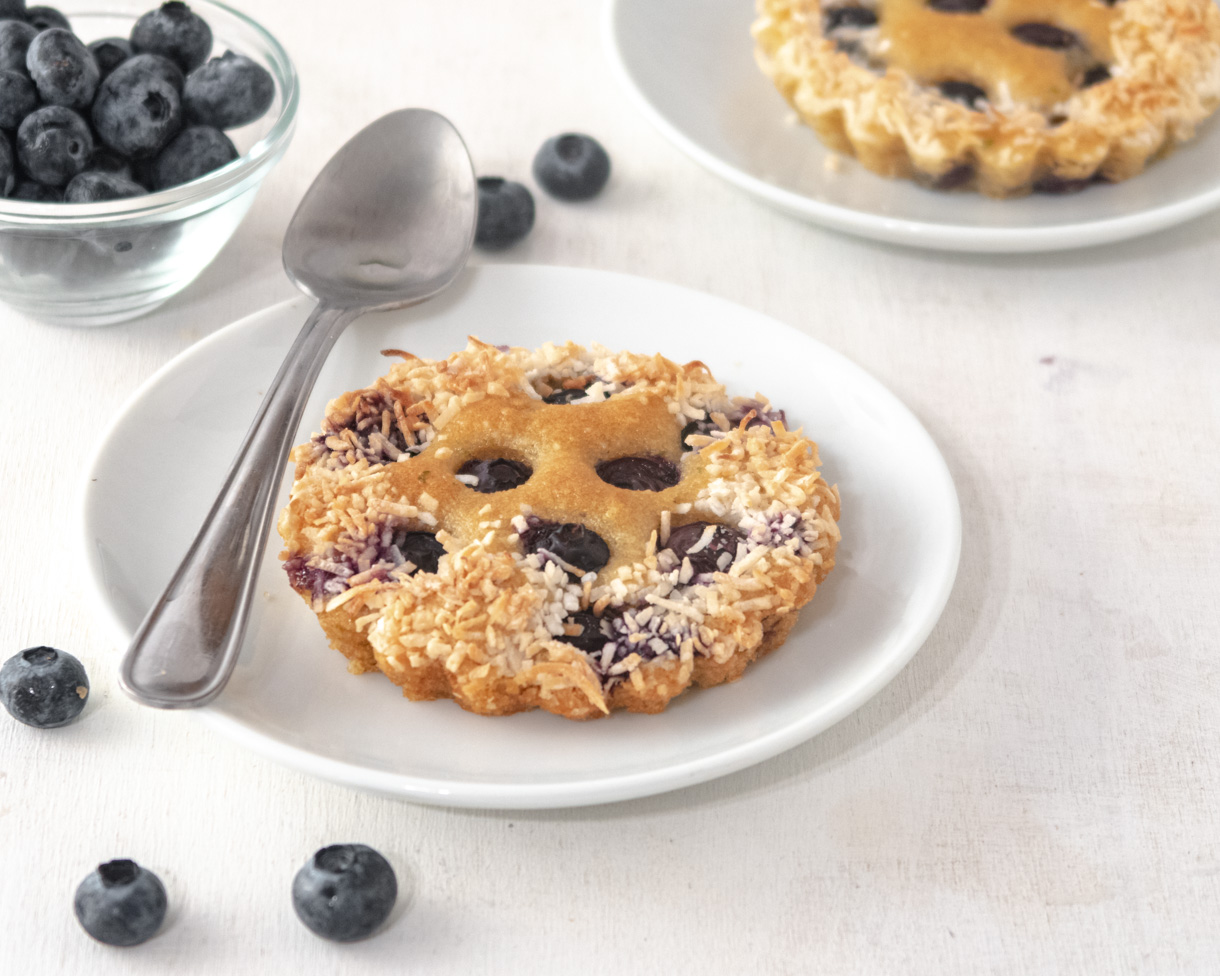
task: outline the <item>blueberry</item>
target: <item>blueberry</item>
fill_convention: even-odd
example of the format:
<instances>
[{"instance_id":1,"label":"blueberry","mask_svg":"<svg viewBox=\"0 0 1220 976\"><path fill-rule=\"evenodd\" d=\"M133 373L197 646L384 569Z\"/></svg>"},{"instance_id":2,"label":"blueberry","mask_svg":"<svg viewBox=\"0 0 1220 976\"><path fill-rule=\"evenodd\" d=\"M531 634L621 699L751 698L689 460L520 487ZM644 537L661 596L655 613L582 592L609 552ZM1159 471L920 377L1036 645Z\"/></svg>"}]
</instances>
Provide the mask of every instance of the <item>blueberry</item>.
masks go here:
<instances>
[{"instance_id":1,"label":"blueberry","mask_svg":"<svg viewBox=\"0 0 1220 976\"><path fill-rule=\"evenodd\" d=\"M88 934L102 943L118 946L130 946L143 943L157 933L163 923L167 907L166 890L158 877L132 860L117 859L102 864L82 881L75 894L74 907L77 919Z\"/></svg>"},{"instance_id":2,"label":"blueberry","mask_svg":"<svg viewBox=\"0 0 1220 976\"><path fill-rule=\"evenodd\" d=\"M9 195L10 199L34 202L62 202L64 192L59 188L46 186L33 180L24 180L19 182Z\"/></svg>"},{"instance_id":3,"label":"blueberry","mask_svg":"<svg viewBox=\"0 0 1220 976\"><path fill-rule=\"evenodd\" d=\"M250 58L227 51L219 58L214 58L190 73L186 80L183 96L183 101L187 116L192 122L220 129L229 129L249 124L264 115L274 99L275 83L270 73Z\"/></svg>"},{"instance_id":4,"label":"blueberry","mask_svg":"<svg viewBox=\"0 0 1220 976\"><path fill-rule=\"evenodd\" d=\"M1084 75L1081 82L1081 88L1087 88L1108 81L1111 77L1111 73L1106 65L1102 64L1098 64L1087 70Z\"/></svg>"},{"instance_id":5,"label":"blueberry","mask_svg":"<svg viewBox=\"0 0 1220 976\"><path fill-rule=\"evenodd\" d=\"M11 19L24 21L26 14L26 0L0 0L0 20Z\"/></svg>"},{"instance_id":6,"label":"blueberry","mask_svg":"<svg viewBox=\"0 0 1220 976\"><path fill-rule=\"evenodd\" d=\"M577 400L585 398L588 394L584 388L561 388L554 391L543 398L543 401L549 404L567 404Z\"/></svg>"},{"instance_id":7,"label":"blueberry","mask_svg":"<svg viewBox=\"0 0 1220 976\"><path fill-rule=\"evenodd\" d=\"M79 174L70 181L64 192L64 203L90 203L124 198L142 195L148 192L144 187L130 179L104 172L88 170Z\"/></svg>"},{"instance_id":8,"label":"blueberry","mask_svg":"<svg viewBox=\"0 0 1220 976\"><path fill-rule=\"evenodd\" d=\"M538 151L533 161L533 174L538 183L551 195L564 200L573 201L587 200L601 192L610 175L610 159L604 148L590 136L574 133L567 133L547 140Z\"/></svg>"},{"instance_id":9,"label":"blueberry","mask_svg":"<svg viewBox=\"0 0 1220 976\"><path fill-rule=\"evenodd\" d=\"M388 918L397 897L397 881L392 867L380 853L364 844L341 844L322 848L297 872L292 885L293 906L300 920L316 935L336 942L349 942L369 936Z\"/></svg>"},{"instance_id":10,"label":"blueberry","mask_svg":"<svg viewBox=\"0 0 1220 976\"><path fill-rule=\"evenodd\" d=\"M0 133L0 197L7 197L12 194L17 184L15 157L7 135Z\"/></svg>"},{"instance_id":11,"label":"blueberry","mask_svg":"<svg viewBox=\"0 0 1220 976\"><path fill-rule=\"evenodd\" d=\"M173 86L176 91L180 96L184 88L185 75L179 67L173 61L160 55L152 54L136 54L123 63L125 72L133 73L146 73L163 80Z\"/></svg>"},{"instance_id":12,"label":"blueberry","mask_svg":"<svg viewBox=\"0 0 1220 976\"><path fill-rule=\"evenodd\" d=\"M504 249L525 237L534 225L535 206L532 194L524 185L497 177L480 177L478 181L478 212L475 239L476 244L488 250Z\"/></svg>"},{"instance_id":13,"label":"blueberry","mask_svg":"<svg viewBox=\"0 0 1220 976\"><path fill-rule=\"evenodd\" d=\"M104 147L96 147L88 168L92 170L129 179L133 179L132 166L126 158Z\"/></svg>"},{"instance_id":14,"label":"blueberry","mask_svg":"<svg viewBox=\"0 0 1220 976\"><path fill-rule=\"evenodd\" d=\"M86 108L92 103L100 78L99 68L92 54L70 31L60 28L50 28L37 35L28 48L26 63L27 69L44 103L76 109Z\"/></svg>"},{"instance_id":15,"label":"blueberry","mask_svg":"<svg viewBox=\"0 0 1220 976\"><path fill-rule=\"evenodd\" d=\"M944 81L937 86L941 94L946 98L960 103L973 110L980 111L985 107L987 100L986 92L979 87L968 82L956 81Z\"/></svg>"},{"instance_id":16,"label":"blueberry","mask_svg":"<svg viewBox=\"0 0 1220 976\"><path fill-rule=\"evenodd\" d=\"M829 34L842 28L864 28L874 26L878 21L876 12L869 8L858 6L841 6L829 8L825 11L823 19L823 33Z\"/></svg>"},{"instance_id":17,"label":"blueberry","mask_svg":"<svg viewBox=\"0 0 1220 976\"><path fill-rule=\"evenodd\" d=\"M1075 45L1078 39L1074 33L1046 23L1038 22L1030 22L1021 24L1011 28L1011 34L1019 40L1027 44L1055 50L1065 50Z\"/></svg>"},{"instance_id":18,"label":"blueberry","mask_svg":"<svg viewBox=\"0 0 1220 976\"><path fill-rule=\"evenodd\" d=\"M123 62L101 82L92 110L92 121L100 139L108 148L131 159L139 159L155 156L179 130L182 120L180 85L174 85L175 65L155 55L140 55Z\"/></svg>"},{"instance_id":19,"label":"blueberry","mask_svg":"<svg viewBox=\"0 0 1220 976\"><path fill-rule=\"evenodd\" d=\"M108 37L91 42L88 47L98 65L101 76L105 77L122 63L132 57L133 51L130 43L127 39L118 37Z\"/></svg>"},{"instance_id":20,"label":"blueberry","mask_svg":"<svg viewBox=\"0 0 1220 976\"><path fill-rule=\"evenodd\" d=\"M597 464L595 470L601 480L616 487L636 491L661 491L676 485L680 479L680 472L676 465L664 458L653 456L626 456Z\"/></svg>"},{"instance_id":21,"label":"blueberry","mask_svg":"<svg viewBox=\"0 0 1220 976\"><path fill-rule=\"evenodd\" d=\"M579 649L587 653L595 653L601 651L609 639L603 632L601 628L601 620L590 611L578 611L569 615L564 621L565 625L575 625L581 628L580 633L572 635L566 634L559 636L557 640L574 645Z\"/></svg>"},{"instance_id":22,"label":"blueberry","mask_svg":"<svg viewBox=\"0 0 1220 976\"><path fill-rule=\"evenodd\" d=\"M51 29L60 29L71 30L70 24L66 16L56 9L48 6L27 7L25 20L39 32Z\"/></svg>"},{"instance_id":23,"label":"blueberry","mask_svg":"<svg viewBox=\"0 0 1220 976\"><path fill-rule=\"evenodd\" d=\"M170 0L139 18L133 28L131 35L132 48L137 52L163 55L176 63L184 72L189 73L205 62L212 48L212 32L204 20L194 13L186 3Z\"/></svg>"},{"instance_id":24,"label":"blueberry","mask_svg":"<svg viewBox=\"0 0 1220 976\"><path fill-rule=\"evenodd\" d=\"M37 90L33 82L22 72L0 69L0 129L16 129L27 115L38 107L39 103Z\"/></svg>"},{"instance_id":25,"label":"blueberry","mask_svg":"<svg viewBox=\"0 0 1220 976\"><path fill-rule=\"evenodd\" d=\"M726 570L736 556L737 547L743 536L735 530L725 525L716 525L710 542L703 548L693 554L689 551L701 541L706 529L713 523L695 522L672 529L665 547L674 552L680 562L689 557L694 574L704 574ZM721 556L728 554L729 560L721 567Z\"/></svg>"},{"instance_id":26,"label":"blueberry","mask_svg":"<svg viewBox=\"0 0 1220 976\"><path fill-rule=\"evenodd\" d=\"M597 571L609 561L610 555L608 546L598 534L578 523L555 523L530 516L528 528L520 534L520 542L524 551L528 553L544 551L585 573Z\"/></svg>"},{"instance_id":27,"label":"blueberry","mask_svg":"<svg viewBox=\"0 0 1220 976\"><path fill-rule=\"evenodd\" d=\"M503 458L490 460L473 459L466 462L459 468L457 474L465 476L475 476L478 480L476 484L469 486L481 493L492 493L511 489L525 483L532 474L532 468L525 463Z\"/></svg>"},{"instance_id":28,"label":"blueberry","mask_svg":"<svg viewBox=\"0 0 1220 976\"><path fill-rule=\"evenodd\" d=\"M29 46L38 33L37 29L26 23L14 20L0 21L0 69L17 71L27 75L26 58Z\"/></svg>"},{"instance_id":29,"label":"blueberry","mask_svg":"<svg viewBox=\"0 0 1220 976\"><path fill-rule=\"evenodd\" d=\"M88 124L76 112L61 106L46 106L31 113L22 121L17 134L17 151L22 167L34 179L49 186L63 186L85 169L93 151L93 140Z\"/></svg>"},{"instance_id":30,"label":"blueberry","mask_svg":"<svg viewBox=\"0 0 1220 976\"><path fill-rule=\"evenodd\" d=\"M982 10L989 0L928 0L928 7L943 13L976 13Z\"/></svg>"},{"instance_id":31,"label":"blueberry","mask_svg":"<svg viewBox=\"0 0 1220 976\"><path fill-rule=\"evenodd\" d=\"M158 155L146 165L142 173L151 190L159 190L183 184L203 176L238 158L237 151L232 142L219 130L204 126L188 126L172 139Z\"/></svg>"},{"instance_id":32,"label":"blueberry","mask_svg":"<svg viewBox=\"0 0 1220 976\"><path fill-rule=\"evenodd\" d=\"M418 532L398 532L393 537L392 544L396 545L403 558L415 565L415 572L436 573L439 566L439 559L445 552L444 546L437 540L434 533L416 531Z\"/></svg>"},{"instance_id":33,"label":"blueberry","mask_svg":"<svg viewBox=\"0 0 1220 976\"><path fill-rule=\"evenodd\" d=\"M65 725L76 719L85 706L90 685L80 660L69 654L49 647L41 646L22 651L7 660L0 669L0 698L11 715L19 721L36 728L52 728Z\"/></svg>"}]
</instances>

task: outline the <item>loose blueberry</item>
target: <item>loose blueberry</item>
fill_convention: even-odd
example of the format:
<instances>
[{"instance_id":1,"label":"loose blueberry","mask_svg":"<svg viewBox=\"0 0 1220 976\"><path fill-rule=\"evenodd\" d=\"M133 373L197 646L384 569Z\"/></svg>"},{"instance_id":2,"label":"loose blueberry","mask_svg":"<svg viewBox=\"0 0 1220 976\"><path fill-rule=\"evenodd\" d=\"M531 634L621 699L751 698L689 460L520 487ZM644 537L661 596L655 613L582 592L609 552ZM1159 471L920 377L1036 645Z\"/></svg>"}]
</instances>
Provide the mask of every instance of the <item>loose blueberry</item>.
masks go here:
<instances>
[{"instance_id":1,"label":"loose blueberry","mask_svg":"<svg viewBox=\"0 0 1220 976\"><path fill-rule=\"evenodd\" d=\"M71 26L67 17L57 9L47 6L27 7L25 20L39 32L51 29L60 29L71 30Z\"/></svg>"},{"instance_id":2,"label":"loose blueberry","mask_svg":"<svg viewBox=\"0 0 1220 976\"><path fill-rule=\"evenodd\" d=\"M1088 70L1084 75L1081 82L1081 88L1087 88L1104 82L1110 80L1111 74L1107 66L1103 64L1098 64Z\"/></svg>"},{"instance_id":3,"label":"loose blueberry","mask_svg":"<svg viewBox=\"0 0 1220 976\"><path fill-rule=\"evenodd\" d=\"M928 0L928 7L943 13L976 13L982 10L987 4L988 0Z\"/></svg>"},{"instance_id":4,"label":"loose blueberry","mask_svg":"<svg viewBox=\"0 0 1220 976\"><path fill-rule=\"evenodd\" d=\"M143 186L130 179L104 172L88 170L79 174L70 181L64 192L64 203L90 203L124 198L142 195L148 192Z\"/></svg>"},{"instance_id":5,"label":"loose blueberry","mask_svg":"<svg viewBox=\"0 0 1220 976\"><path fill-rule=\"evenodd\" d=\"M188 74L183 92L183 102L187 117L192 122L220 129L236 128L251 123L265 114L274 99L275 84L270 72L249 58L227 50L223 56L213 59Z\"/></svg>"},{"instance_id":6,"label":"loose blueberry","mask_svg":"<svg viewBox=\"0 0 1220 976\"><path fill-rule=\"evenodd\" d=\"M392 867L380 853L364 844L339 844L320 849L296 874L292 887L293 906L302 923L319 937L338 942L349 942L369 936L388 918L397 897L397 881Z\"/></svg>"},{"instance_id":7,"label":"loose blueberry","mask_svg":"<svg viewBox=\"0 0 1220 976\"><path fill-rule=\"evenodd\" d=\"M726 570L736 556L737 548L742 536L735 530L725 525L716 525L710 542L703 548L693 554L689 551L700 542L706 529L713 523L695 522L672 529L665 547L674 552L680 564L683 558L689 558L694 574L705 574ZM729 560L721 567L721 556L728 554Z\"/></svg>"},{"instance_id":8,"label":"loose blueberry","mask_svg":"<svg viewBox=\"0 0 1220 976\"><path fill-rule=\"evenodd\" d=\"M158 877L132 860L118 859L102 864L82 881L75 894L74 907L77 919L88 934L102 943L118 946L131 946L145 942L157 933L164 921L167 907L166 890Z\"/></svg>"},{"instance_id":9,"label":"loose blueberry","mask_svg":"<svg viewBox=\"0 0 1220 976\"><path fill-rule=\"evenodd\" d=\"M22 121L17 134L17 154L23 168L35 180L49 186L62 187L86 167L93 151L93 139L88 125L82 117L70 109L59 106L46 106L31 113Z\"/></svg>"},{"instance_id":10,"label":"loose blueberry","mask_svg":"<svg viewBox=\"0 0 1220 976\"><path fill-rule=\"evenodd\" d=\"M627 456L597 464L595 470L601 480L616 487L636 491L662 491L679 483L680 472L677 466L666 459L655 456Z\"/></svg>"},{"instance_id":11,"label":"loose blueberry","mask_svg":"<svg viewBox=\"0 0 1220 976\"><path fill-rule=\"evenodd\" d=\"M609 157L602 145L590 136L576 133L567 133L548 139L537 152L533 162L533 175L540 186L554 197L569 201L580 201L590 199L601 192L609 178L611 166Z\"/></svg>"},{"instance_id":12,"label":"loose blueberry","mask_svg":"<svg viewBox=\"0 0 1220 976\"><path fill-rule=\"evenodd\" d=\"M543 520L531 516L526 531L520 533L520 543L525 553L547 552L584 573L597 571L609 561L610 556L609 547L599 535L581 524L573 523L562 524Z\"/></svg>"},{"instance_id":13,"label":"loose blueberry","mask_svg":"<svg viewBox=\"0 0 1220 976\"><path fill-rule=\"evenodd\" d=\"M569 615L564 621L565 625L575 625L581 628L580 632L576 634L564 634L555 639L570 644L587 653L596 653L603 649L609 638L602 632L600 619L592 613L587 611L578 611Z\"/></svg>"},{"instance_id":14,"label":"loose blueberry","mask_svg":"<svg viewBox=\"0 0 1220 976\"><path fill-rule=\"evenodd\" d=\"M1065 50L1077 44L1077 35L1047 23L1031 22L1018 25L1011 29L1011 34L1019 40L1030 45L1056 50Z\"/></svg>"},{"instance_id":15,"label":"loose blueberry","mask_svg":"<svg viewBox=\"0 0 1220 976\"><path fill-rule=\"evenodd\" d=\"M0 69L0 129L16 129L27 115L38 107L39 103L37 89L31 80L23 73L10 70Z\"/></svg>"},{"instance_id":16,"label":"loose blueberry","mask_svg":"<svg viewBox=\"0 0 1220 976\"><path fill-rule=\"evenodd\" d=\"M841 6L827 9L824 14L823 21L823 33L829 34L843 28L867 28L877 24L878 18L874 10L859 6Z\"/></svg>"},{"instance_id":17,"label":"loose blueberry","mask_svg":"<svg viewBox=\"0 0 1220 976\"><path fill-rule=\"evenodd\" d=\"M27 51L26 67L44 103L78 109L87 108L93 101L100 78L99 68L91 52L68 29L52 28L43 31L34 38Z\"/></svg>"},{"instance_id":18,"label":"loose blueberry","mask_svg":"<svg viewBox=\"0 0 1220 976\"><path fill-rule=\"evenodd\" d=\"M14 20L2 20L0 24L0 69L16 71L27 75L26 60L29 46L38 33L37 29L25 22Z\"/></svg>"},{"instance_id":19,"label":"loose blueberry","mask_svg":"<svg viewBox=\"0 0 1220 976\"><path fill-rule=\"evenodd\" d=\"M156 55L138 55L122 63L101 82L92 110L92 121L101 141L110 149L132 160L151 157L160 151L179 130L182 120L180 93L181 83L174 85L175 65Z\"/></svg>"},{"instance_id":20,"label":"loose blueberry","mask_svg":"<svg viewBox=\"0 0 1220 976\"><path fill-rule=\"evenodd\" d=\"M960 103L973 110L980 111L984 108L987 102L986 92L981 88L968 82L956 81L944 81L937 86L940 94L946 98Z\"/></svg>"},{"instance_id":21,"label":"loose blueberry","mask_svg":"<svg viewBox=\"0 0 1220 976\"><path fill-rule=\"evenodd\" d=\"M6 197L12 194L17 184L16 173L16 162L12 147L6 134L0 132L0 197Z\"/></svg>"},{"instance_id":22,"label":"loose blueberry","mask_svg":"<svg viewBox=\"0 0 1220 976\"><path fill-rule=\"evenodd\" d=\"M102 77L106 76L122 63L132 57L133 51L130 43L126 38L108 37L91 42L87 47L93 55Z\"/></svg>"},{"instance_id":23,"label":"loose blueberry","mask_svg":"<svg viewBox=\"0 0 1220 976\"><path fill-rule=\"evenodd\" d=\"M64 192L59 188L47 186L32 180L24 180L19 182L9 195L10 199L32 202L62 202Z\"/></svg>"},{"instance_id":24,"label":"loose blueberry","mask_svg":"<svg viewBox=\"0 0 1220 976\"><path fill-rule=\"evenodd\" d=\"M232 142L219 130L204 126L191 126L184 129L168 143L162 151L149 163L145 174L150 190L160 190L186 183L205 175L236 159L239 155Z\"/></svg>"},{"instance_id":25,"label":"loose blueberry","mask_svg":"<svg viewBox=\"0 0 1220 976\"><path fill-rule=\"evenodd\" d=\"M584 388L575 387L573 388L563 388L555 390L543 398L543 401L549 404L568 404L576 400L585 398L588 394Z\"/></svg>"},{"instance_id":26,"label":"loose blueberry","mask_svg":"<svg viewBox=\"0 0 1220 976\"><path fill-rule=\"evenodd\" d=\"M26 0L0 0L0 20L12 19L24 21L26 14Z\"/></svg>"},{"instance_id":27,"label":"loose blueberry","mask_svg":"<svg viewBox=\"0 0 1220 976\"><path fill-rule=\"evenodd\" d=\"M497 177L480 177L478 181L478 212L475 239L475 243L484 249L499 250L509 247L524 238L533 227L535 215L535 206L532 194L524 185Z\"/></svg>"},{"instance_id":28,"label":"loose blueberry","mask_svg":"<svg viewBox=\"0 0 1220 976\"><path fill-rule=\"evenodd\" d=\"M134 25L131 35L132 48L137 52L159 54L175 62L187 74L205 62L212 48L212 32L204 20L194 13L186 3L170 0L158 9L145 14Z\"/></svg>"},{"instance_id":29,"label":"loose blueberry","mask_svg":"<svg viewBox=\"0 0 1220 976\"><path fill-rule=\"evenodd\" d=\"M532 476L532 469L528 464L508 459L499 458L492 460L472 459L463 464L458 470L459 475L476 477L479 481L470 487L481 493L492 493L511 489L525 483Z\"/></svg>"},{"instance_id":30,"label":"loose blueberry","mask_svg":"<svg viewBox=\"0 0 1220 976\"><path fill-rule=\"evenodd\" d=\"M1060 178L1052 175L1035 181L1032 188L1034 192L1052 195L1065 195L1080 192L1096 181L1094 177L1071 179Z\"/></svg>"},{"instance_id":31,"label":"loose blueberry","mask_svg":"<svg viewBox=\"0 0 1220 976\"><path fill-rule=\"evenodd\" d=\"M7 660L0 669L0 699L13 717L24 724L39 728L52 728L66 725L78 717L85 705L90 685L83 666L73 655L49 647L41 646L22 651Z\"/></svg>"}]
</instances>

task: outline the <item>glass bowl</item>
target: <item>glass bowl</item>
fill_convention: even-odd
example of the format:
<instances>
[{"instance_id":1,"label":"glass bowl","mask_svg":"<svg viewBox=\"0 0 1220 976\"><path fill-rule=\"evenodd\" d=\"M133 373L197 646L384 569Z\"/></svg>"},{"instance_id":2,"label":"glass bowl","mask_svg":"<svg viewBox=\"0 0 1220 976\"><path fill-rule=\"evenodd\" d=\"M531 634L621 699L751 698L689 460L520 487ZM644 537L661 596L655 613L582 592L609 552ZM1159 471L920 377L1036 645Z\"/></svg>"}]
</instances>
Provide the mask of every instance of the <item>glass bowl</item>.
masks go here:
<instances>
[{"instance_id":1,"label":"glass bowl","mask_svg":"<svg viewBox=\"0 0 1220 976\"><path fill-rule=\"evenodd\" d=\"M299 97L298 80L288 55L272 35L244 14L211 0L190 0L190 5L211 27L214 37L212 57L231 49L256 61L270 72L276 83L276 98L261 120L227 133L241 154L238 159L190 183L138 197L90 204L37 203L0 198L0 300L28 315L54 323L78 326L108 325L152 311L195 279L220 251L248 211L264 177L281 158L292 136ZM158 0L107 0L105 13L67 3L58 4L83 42L110 36L128 36L137 17L158 6Z\"/></svg>"}]
</instances>

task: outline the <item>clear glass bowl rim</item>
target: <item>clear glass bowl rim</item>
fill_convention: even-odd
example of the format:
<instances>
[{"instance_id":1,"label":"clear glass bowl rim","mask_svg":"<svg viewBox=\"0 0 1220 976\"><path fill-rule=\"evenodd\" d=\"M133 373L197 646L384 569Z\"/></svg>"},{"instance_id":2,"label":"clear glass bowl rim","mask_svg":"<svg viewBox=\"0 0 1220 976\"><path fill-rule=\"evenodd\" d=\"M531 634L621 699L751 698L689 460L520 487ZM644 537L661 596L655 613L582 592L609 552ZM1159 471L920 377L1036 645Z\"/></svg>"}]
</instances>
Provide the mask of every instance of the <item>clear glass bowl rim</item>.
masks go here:
<instances>
[{"instance_id":1,"label":"clear glass bowl rim","mask_svg":"<svg viewBox=\"0 0 1220 976\"><path fill-rule=\"evenodd\" d=\"M60 231L139 221L152 217L171 216L184 208L209 209L197 206L214 198L215 206L229 198L228 191L239 187L262 166L275 160L292 132L299 103L299 80L291 58L276 38L253 18L217 0L189 0L204 12L211 8L242 23L259 37L271 54L271 69L282 92L281 111L269 131L238 159L192 182L141 196L90 204L41 203L0 198L0 224L32 230Z\"/></svg>"}]
</instances>

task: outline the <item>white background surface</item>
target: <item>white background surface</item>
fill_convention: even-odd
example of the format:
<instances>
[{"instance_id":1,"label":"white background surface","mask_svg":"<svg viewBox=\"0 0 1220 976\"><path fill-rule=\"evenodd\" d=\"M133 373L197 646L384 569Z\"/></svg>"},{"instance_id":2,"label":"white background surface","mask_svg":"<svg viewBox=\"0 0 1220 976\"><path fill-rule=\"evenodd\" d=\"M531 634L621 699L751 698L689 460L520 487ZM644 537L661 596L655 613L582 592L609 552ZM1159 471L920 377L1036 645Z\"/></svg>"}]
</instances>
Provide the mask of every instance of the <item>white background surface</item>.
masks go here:
<instances>
[{"instance_id":1,"label":"white background surface","mask_svg":"<svg viewBox=\"0 0 1220 976\"><path fill-rule=\"evenodd\" d=\"M1126 245L1049 256L983 257L921 253L849 239L779 215L714 179L662 140L614 86L599 45L597 9L586 0L347 2L340 19L286 0L245 5L285 41L303 76L299 135L231 245L193 286L149 319L94 332L56 330L0 310L6 352L0 522L3 654L44 642L76 652L90 670L94 694L80 723L48 733L0 721L0 971L16 973L1082 973L1213 973L1220 954L1220 763L1216 752L1220 565L1220 341L1217 320L1220 215ZM907 670L862 710L808 744L729 778L652 799L567 812L487 814L411 806L311 780L240 751L186 716L138 709L113 684L119 648L86 601L71 538L81 467L111 416L137 384L193 340L293 292L279 270L278 244L296 201L328 154L369 119L408 103L445 111L465 134L480 171L524 178L537 144L563 129L591 131L609 147L616 170L603 198L579 207L539 198L538 227L506 260L609 268L687 284L768 312L848 354L902 397L938 440L956 479L965 519L961 574L942 621ZM287 894L293 871L320 844L363 840L385 851L415 895L384 933L344 948L317 941L295 921ZM144 947L120 951L91 943L70 914L73 888L97 861L130 855L162 875L173 903L169 928ZM190 444L149 444L169 463Z\"/></svg>"}]
</instances>

